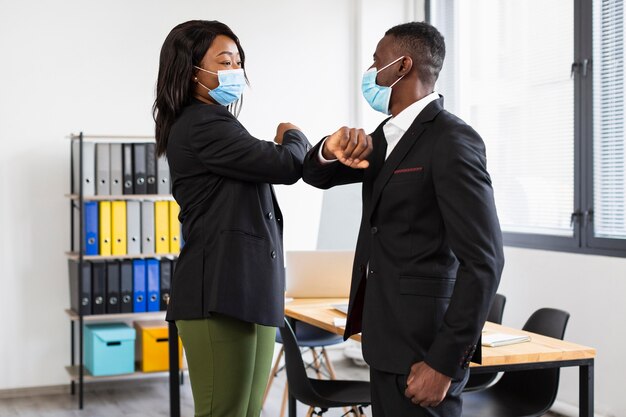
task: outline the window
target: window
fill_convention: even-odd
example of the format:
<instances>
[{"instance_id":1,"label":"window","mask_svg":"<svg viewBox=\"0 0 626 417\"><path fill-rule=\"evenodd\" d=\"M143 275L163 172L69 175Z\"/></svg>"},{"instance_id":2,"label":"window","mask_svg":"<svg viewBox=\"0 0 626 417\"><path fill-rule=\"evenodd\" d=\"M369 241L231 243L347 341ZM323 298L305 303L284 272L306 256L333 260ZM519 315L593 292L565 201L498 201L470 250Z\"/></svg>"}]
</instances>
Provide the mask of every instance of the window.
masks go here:
<instances>
[{"instance_id":1,"label":"window","mask_svg":"<svg viewBox=\"0 0 626 417\"><path fill-rule=\"evenodd\" d=\"M624 0L524 0L433 0L426 4L430 20L446 37L447 57L436 90L445 96L446 108L461 117L481 134L487 146L488 168L492 177L499 216L507 245L626 256L626 224L625 207L626 183L624 125Z\"/></svg>"}]
</instances>

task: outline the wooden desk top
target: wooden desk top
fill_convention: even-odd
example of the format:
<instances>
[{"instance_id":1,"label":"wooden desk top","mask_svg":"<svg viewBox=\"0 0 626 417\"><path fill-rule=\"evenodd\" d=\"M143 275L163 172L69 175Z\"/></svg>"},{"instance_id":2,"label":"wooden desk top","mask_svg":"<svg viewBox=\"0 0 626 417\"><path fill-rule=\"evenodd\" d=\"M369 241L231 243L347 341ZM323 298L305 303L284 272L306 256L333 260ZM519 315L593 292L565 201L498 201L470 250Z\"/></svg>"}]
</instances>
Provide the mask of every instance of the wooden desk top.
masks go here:
<instances>
[{"instance_id":1,"label":"wooden desk top","mask_svg":"<svg viewBox=\"0 0 626 417\"><path fill-rule=\"evenodd\" d=\"M532 341L516 344L497 347L482 347L482 365L486 366L572 360L595 358L597 351L593 348L532 333L492 323L486 322L484 334L499 332L515 334L529 334ZM316 298L306 299L302 298L286 302L285 307L286 316L299 320L324 329L330 332L343 335L345 329L334 325L334 318L346 318L345 314L332 307L333 304L347 304L348 300L344 298ZM361 341L361 334L352 336L353 340ZM481 366L472 362L471 366Z\"/></svg>"}]
</instances>

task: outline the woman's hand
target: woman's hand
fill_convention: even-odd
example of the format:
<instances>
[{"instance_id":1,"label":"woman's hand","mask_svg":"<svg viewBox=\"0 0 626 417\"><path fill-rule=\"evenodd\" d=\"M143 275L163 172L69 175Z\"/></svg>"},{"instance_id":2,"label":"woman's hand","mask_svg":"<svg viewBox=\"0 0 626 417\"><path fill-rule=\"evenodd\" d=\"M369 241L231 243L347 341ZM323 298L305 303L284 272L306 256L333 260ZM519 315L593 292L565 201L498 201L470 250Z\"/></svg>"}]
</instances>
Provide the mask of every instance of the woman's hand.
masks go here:
<instances>
[{"instance_id":1,"label":"woman's hand","mask_svg":"<svg viewBox=\"0 0 626 417\"><path fill-rule=\"evenodd\" d=\"M301 131L301 129L292 123L284 122L278 125L276 133L276 137L274 138L274 142L282 145L284 133L289 130L294 129L300 131Z\"/></svg>"}]
</instances>

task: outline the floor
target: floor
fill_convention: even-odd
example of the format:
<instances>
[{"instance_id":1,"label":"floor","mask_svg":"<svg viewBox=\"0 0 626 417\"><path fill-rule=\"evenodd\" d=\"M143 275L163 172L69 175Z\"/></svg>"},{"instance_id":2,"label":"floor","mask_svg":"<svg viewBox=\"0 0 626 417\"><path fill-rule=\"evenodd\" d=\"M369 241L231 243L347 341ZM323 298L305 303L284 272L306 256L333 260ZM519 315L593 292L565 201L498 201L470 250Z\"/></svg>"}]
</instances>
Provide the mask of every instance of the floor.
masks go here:
<instances>
[{"instance_id":1,"label":"floor","mask_svg":"<svg viewBox=\"0 0 626 417\"><path fill-rule=\"evenodd\" d=\"M77 408L77 399L67 392L61 393L4 399L0 399L0 417L169 417L169 392L168 381L165 377L154 378L128 381L104 382L93 383L85 385L84 408L81 412ZM343 349L331 348L329 353L338 377L344 379L368 379L368 369L357 366L343 355ZM279 417L285 383L285 372L281 371L274 382L261 415L263 417ZM193 401L188 378L181 387L181 417L193 417ZM343 415L343 409L326 412L323 417L337 417ZM302 404L298 404L298 416L305 416L308 408Z\"/></svg>"},{"instance_id":2,"label":"floor","mask_svg":"<svg viewBox=\"0 0 626 417\"><path fill-rule=\"evenodd\" d=\"M69 390L61 389L68 392L4 399L0 398L0 417L165 417L169 416L169 390L167 378L160 377L139 380L91 383L85 386L84 410L78 411L76 397L69 395ZM367 380L369 376L367 368L355 365L352 360L345 357L343 349L335 347L328 350L339 379L356 379ZM260 417L279 417L285 383L285 372L281 371L278 375L273 384ZM193 401L187 377L181 388L181 417L193 417ZM341 409L326 412L323 417L340 417L345 412ZM298 402L298 416L304 416L309 408ZM371 416L371 411L366 408L366 413ZM555 413L547 415L555 417Z\"/></svg>"}]
</instances>

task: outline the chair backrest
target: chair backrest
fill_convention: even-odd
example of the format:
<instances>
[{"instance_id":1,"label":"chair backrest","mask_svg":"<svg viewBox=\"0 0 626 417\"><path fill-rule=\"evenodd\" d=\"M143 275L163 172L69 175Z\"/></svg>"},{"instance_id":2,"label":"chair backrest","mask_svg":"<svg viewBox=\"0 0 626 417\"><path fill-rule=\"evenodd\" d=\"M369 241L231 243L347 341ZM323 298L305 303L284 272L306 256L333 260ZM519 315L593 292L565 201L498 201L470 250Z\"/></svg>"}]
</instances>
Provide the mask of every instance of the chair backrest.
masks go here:
<instances>
[{"instance_id":1,"label":"chair backrest","mask_svg":"<svg viewBox=\"0 0 626 417\"><path fill-rule=\"evenodd\" d=\"M487 321L494 323L501 324L502 322L503 314L506 301L506 297L504 295L497 293L494 298L489 312L487 317Z\"/></svg>"},{"instance_id":2,"label":"chair backrest","mask_svg":"<svg viewBox=\"0 0 626 417\"><path fill-rule=\"evenodd\" d=\"M523 328L523 330L562 340L564 336L566 328L570 315L566 312L562 310L550 308L543 308L534 312L529 318Z\"/></svg>"},{"instance_id":3,"label":"chair backrest","mask_svg":"<svg viewBox=\"0 0 626 417\"><path fill-rule=\"evenodd\" d=\"M531 415L542 415L550 409L556 398L559 384L559 368L510 372L506 372L502 378L494 387L500 390L504 390L524 397L525 404L536 411ZM550 308L543 308L534 312L529 318L523 328L527 331L562 340L564 336L570 314L562 310Z\"/></svg>"},{"instance_id":4,"label":"chair backrest","mask_svg":"<svg viewBox=\"0 0 626 417\"><path fill-rule=\"evenodd\" d=\"M307 375L305 366L297 340L289 322L285 318L285 326L279 329L281 336L284 349L285 359L285 364L287 375L288 385L290 394L299 401L306 404L313 404L317 400L318 396L313 388Z\"/></svg>"}]
</instances>

